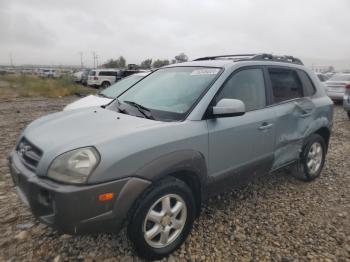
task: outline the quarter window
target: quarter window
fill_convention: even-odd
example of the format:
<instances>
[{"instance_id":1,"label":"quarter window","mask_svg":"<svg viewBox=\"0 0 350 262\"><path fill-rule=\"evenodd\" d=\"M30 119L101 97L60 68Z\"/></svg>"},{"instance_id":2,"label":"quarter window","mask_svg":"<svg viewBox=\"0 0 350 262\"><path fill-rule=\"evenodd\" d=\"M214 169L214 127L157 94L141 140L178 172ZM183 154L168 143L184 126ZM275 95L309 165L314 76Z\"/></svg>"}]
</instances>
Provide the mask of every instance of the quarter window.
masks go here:
<instances>
[{"instance_id":1,"label":"quarter window","mask_svg":"<svg viewBox=\"0 0 350 262\"><path fill-rule=\"evenodd\" d=\"M264 108L266 104L265 85L264 81L264 77L262 69L246 69L236 73L226 82L216 98L216 102L220 101L220 100L225 98L234 99L238 99L244 102L246 109L246 111L250 111L258 109Z\"/></svg>"},{"instance_id":2,"label":"quarter window","mask_svg":"<svg viewBox=\"0 0 350 262\"><path fill-rule=\"evenodd\" d=\"M268 69L271 82L274 102L275 103L284 102L282 101L290 100L295 98L302 97L302 86L299 78L296 72L293 70L277 68L272 68Z\"/></svg>"},{"instance_id":3,"label":"quarter window","mask_svg":"<svg viewBox=\"0 0 350 262\"><path fill-rule=\"evenodd\" d=\"M301 70L298 70L299 75L303 85L304 95L305 96L312 96L315 92L316 91L314 86L310 78L307 74L307 73Z\"/></svg>"}]
</instances>

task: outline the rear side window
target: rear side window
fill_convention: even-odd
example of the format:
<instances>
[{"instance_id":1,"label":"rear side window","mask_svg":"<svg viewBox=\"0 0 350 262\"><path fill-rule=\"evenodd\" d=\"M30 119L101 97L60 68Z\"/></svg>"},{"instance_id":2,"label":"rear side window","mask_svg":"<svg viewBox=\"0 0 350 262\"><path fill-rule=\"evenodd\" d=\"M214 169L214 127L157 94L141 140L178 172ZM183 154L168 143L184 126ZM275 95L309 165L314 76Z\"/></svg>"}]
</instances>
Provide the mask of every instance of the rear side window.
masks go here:
<instances>
[{"instance_id":1,"label":"rear side window","mask_svg":"<svg viewBox=\"0 0 350 262\"><path fill-rule=\"evenodd\" d=\"M302 97L303 94L301 82L297 74L294 70L279 68L270 68L268 70L271 82L274 103L277 103L297 98Z\"/></svg>"},{"instance_id":2,"label":"rear side window","mask_svg":"<svg viewBox=\"0 0 350 262\"><path fill-rule=\"evenodd\" d=\"M307 74L307 73L301 70L298 70L298 73L303 85L304 96L312 96L316 91L316 90L310 78Z\"/></svg>"},{"instance_id":3,"label":"rear side window","mask_svg":"<svg viewBox=\"0 0 350 262\"><path fill-rule=\"evenodd\" d=\"M117 76L117 73L119 72L115 71L100 71L99 74L99 76Z\"/></svg>"},{"instance_id":4,"label":"rear side window","mask_svg":"<svg viewBox=\"0 0 350 262\"><path fill-rule=\"evenodd\" d=\"M100 71L99 74L99 76L110 76L111 74L110 73L112 72L106 71Z\"/></svg>"},{"instance_id":5,"label":"rear side window","mask_svg":"<svg viewBox=\"0 0 350 262\"><path fill-rule=\"evenodd\" d=\"M262 69L245 69L236 73L226 82L216 98L216 102L220 101L220 100L225 98L234 99L238 99L244 102L246 109L246 111L250 111L258 109L264 108L266 104L265 85L263 73Z\"/></svg>"}]
</instances>

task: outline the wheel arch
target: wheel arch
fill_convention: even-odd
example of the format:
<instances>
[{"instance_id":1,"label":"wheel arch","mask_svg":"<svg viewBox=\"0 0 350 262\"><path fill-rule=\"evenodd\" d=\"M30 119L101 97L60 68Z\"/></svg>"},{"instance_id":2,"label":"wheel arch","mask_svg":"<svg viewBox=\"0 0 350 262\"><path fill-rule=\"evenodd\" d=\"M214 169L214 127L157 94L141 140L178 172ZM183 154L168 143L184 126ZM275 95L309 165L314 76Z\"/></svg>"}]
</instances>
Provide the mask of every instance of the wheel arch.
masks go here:
<instances>
[{"instance_id":1,"label":"wheel arch","mask_svg":"<svg viewBox=\"0 0 350 262\"><path fill-rule=\"evenodd\" d=\"M326 147L327 151L328 149L330 138L331 133L329 128L327 127L322 127L320 128L313 133L315 133L319 135L325 140Z\"/></svg>"},{"instance_id":2,"label":"wheel arch","mask_svg":"<svg viewBox=\"0 0 350 262\"><path fill-rule=\"evenodd\" d=\"M207 170L205 157L200 152L192 150L180 150L160 157L141 168L136 172L136 176L144 178L154 182L161 180L168 177L174 177L184 182L192 191L196 202L197 216L200 212L201 203L207 201Z\"/></svg>"}]
</instances>

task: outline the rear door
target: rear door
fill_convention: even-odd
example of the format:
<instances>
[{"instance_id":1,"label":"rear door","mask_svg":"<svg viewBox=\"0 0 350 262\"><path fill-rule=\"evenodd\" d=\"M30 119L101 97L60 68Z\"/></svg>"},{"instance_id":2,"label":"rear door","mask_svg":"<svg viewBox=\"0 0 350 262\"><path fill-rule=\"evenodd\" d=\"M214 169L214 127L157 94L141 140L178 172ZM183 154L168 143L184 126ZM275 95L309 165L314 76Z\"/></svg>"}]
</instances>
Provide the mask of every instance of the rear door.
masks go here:
<instances>
[{"instance_id":1,"label":"rear door","mask_svg":"<svg viewBox=\"0 0 350 262\"><path fill-rule=\"evenodd\" d=\"M276 117L276 129L274 161L272 169L276 169L286 165L298 159L307 129L312 119L313 114L315 111L315 106L310 97L314 94L315 90L311 81L307 74L303 71L286 67L267 67L267 74L269 77L269 87L271 88L272 104L271 108L274 109Z\"/></svg>"},{"instance_id":2,"label":"rear door","mask_svg":"<svg viewBox=\"0 0 350 262\"><path fill-rule=\"evenodd\" d=\"M207 120L207 124L209 132L209 171L211 182L219 182L220 187L230 186L232 183L237 184L245 180L251 179L254 175L263 174L269 171L272 165L274 144L275 124L274 110L268 106L264 71L262 67L248 67L235 72L232 75L225 83L214 99L212 104L214 105L223 98L229 98L238 99L244 102L246 107L246 112L243 116L227 117L221 117Z\"/></svg>"}]
</instances>

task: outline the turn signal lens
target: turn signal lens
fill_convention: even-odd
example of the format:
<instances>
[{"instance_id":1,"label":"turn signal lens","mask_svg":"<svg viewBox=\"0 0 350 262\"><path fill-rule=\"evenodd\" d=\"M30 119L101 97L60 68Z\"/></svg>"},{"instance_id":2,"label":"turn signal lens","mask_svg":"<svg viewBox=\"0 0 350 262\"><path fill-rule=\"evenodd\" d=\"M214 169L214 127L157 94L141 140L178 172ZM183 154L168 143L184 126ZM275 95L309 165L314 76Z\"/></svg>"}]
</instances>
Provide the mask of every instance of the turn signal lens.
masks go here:
<instances>
[{"instance_id":1,"label":"turn signal lens","mask_svg":"<svg viewBox=\"0 0 350 262\"><path fill-rule=\"evenodd\" d=\"M99 201L106 201L110 200L114 198L114 193L109 192L109 193L100 194L98 197Z\"/></svg>"}]
</instances>

